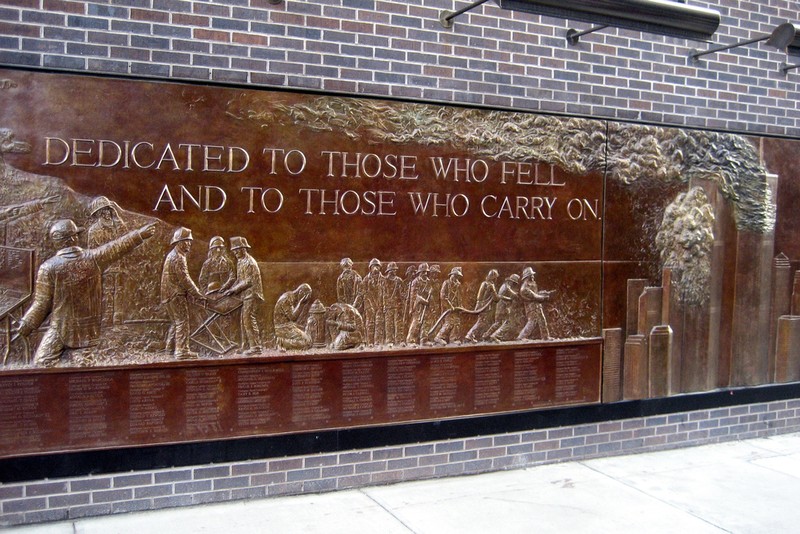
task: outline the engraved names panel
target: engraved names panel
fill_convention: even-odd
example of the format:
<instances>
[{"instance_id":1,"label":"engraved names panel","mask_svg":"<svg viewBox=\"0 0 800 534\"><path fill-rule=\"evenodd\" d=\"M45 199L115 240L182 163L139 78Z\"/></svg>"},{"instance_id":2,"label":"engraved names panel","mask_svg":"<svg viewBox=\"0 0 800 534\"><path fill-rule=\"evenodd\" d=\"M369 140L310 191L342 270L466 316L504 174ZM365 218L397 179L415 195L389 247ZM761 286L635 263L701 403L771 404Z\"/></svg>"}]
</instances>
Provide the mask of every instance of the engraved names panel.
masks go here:
<instances>
[{"instance_id":1,"label":"engraved names panel","mask_svg":"<svg viewBox=\"0 0 800 534\"><path fill-rule=\"evenodd\" d=\"M466 358L462 355L453 356L430 356L429 366L428 391L429 395L428 406L429 410L434 413L447 412L452 413L463 413L466 408L467 386L471 385L471 381L462 380L462 371L471 362L472 358Z\"/></svg>"},{"instance_id":2,"label":"engraved names panel","mask_svg":"<svg viewBox=\"0 0 800 534\"><path fill-rule=\"evenodd\" d=\"M553 402L557 404L584 402L590 401L597 398L597 390L599 390L599 369L592 365L592 355L581 347L560 347L555 350L555 372Z\"/></svg>"},{"instance_id":3,"label":"engraved names panel","mask_svg":"<svg viewBox=\"0 0 800 534\"><path fill-rule=\"evenodd\" d=\"M185 426L184 430L187 437L215 436L221 434L225 425L223 414L227 399L223 383L222 370L218 368L201 368L186 371L184 375L185 385L185 391L184 408L185 412L184 421Z\"/></svg>"},{"instance_id":4,"label":"engraved names panel","mask_svg":"<svg viewBox=\"0 0 800 534\"><path fill-rule=\"evenodd\" d=\"M537 405L545 399L545 390L547 379L547 375L544 367L545 363L544 351L539 349L518 351L513 353L513 371L512 406L517 408Z\"/></svg>"},{"instance_id":5,"label":"engraved names panel","mask_svg":"<svg viewBox=\"0 0 800 534\"><path fill-rule=\"evenodd\" d=\"M113 409L114 395L114 373L79 373L69 376L67 383L67 410L68 440L70 444L91 443L106 439L114 435L115 422L117 415Z\"/></svg>"},{"instance_id":6,"label":"engraved names panel","mask_svg":"<svg viewBox=\"0 0 800 534\"><path fill-rule=\"evenodd\" d=\"M342 361L341 375L342 379L341 392L341 416L347 420L372 420L376 413L376 405L378 401L376 378L377 361L373 359L358 359Z\"/></svg>"},{"instance_id":7,"label":"engraved names panel","mask_svg":"<svg viewBox=\"0 0 800 534\"><path fill-rule=\"evenodd\" d=\"M326 391L325 382L326 375L325 371L331 367L322 362L312 362L310 363L294 363L291 368L291 421L294 426L300 428L322 424L331 420L333 413L331 403L325 401L330 398L330 393Z\"/></svg>"},{"instance_id":8,"label":"engraved names panel","mask_svg":"<svg viewBox=\"0 0 800 534\"><path fill-rule=\"evenodd\" d=\"M494 353L477 354L475 357L474 372L474 408L480 411L485 410L492 411L500 408L503 390L502 356L500 352L492 352Z\"/></svg>"},{"instance_id":9,"label":"engraved names panel","mask_svg":"<svg viewBox=\"0 0 800 534\"><path fill-rule=\"evenodd\" d=\"M53 370L49 373L0 376L0 458L52 451L84 450L114 446L201 441L239 436L265 436L291 432L323 430L373 424L398 423L527 410L543 407L600 401L601 340L567 345L545 345L507 350L472 351L460 350L445 354L389 356L382 354L336 359L326 355L317 360L254 359L234 364L224 362L191 368L189 363L162 369L158 367L95 371Z\"/></svg>"},{"instance_id":10,"label":"engraved names panel","mask_svg":"<svg viewBox=\"0 0 800 534\"><path fill-rule=\"evenodd\" d=\"M387 414L390 419L400 419L413 417L417 410L418 386L418 375L422 367L423 358L415 357L392 358L387 363L387 386L386 390L387 400Z\"/></svg>"},{"instance_id":11,"label":"engraved names panel","mask_svg":"<svg viewBox=\"0 0 800 534\"><path fill-rule=\"evenodd\" d=\"M128 432L131 437L144 437L155 438L161 436L169 436L171 432L170 423L170 416L174 406L169 400L174 394L174 387L173 374L156 371L147 371L129 374L129 389Z\"/></svg>"},{"instance_id":12,"label":"engraved names panel","mask_svg":"<svg viewBox=\"0 0 800 534\"><path fill-rule=\"evenodd\" d=\"M289 372L286 366L281 365L273 366L248 366L236 368L237 387L235 393L236 425L239 432L245 432L285 426L285 416L281 406L285 401L285 395L289 387Z\"/></svg>"},{"instance_id":13,"label":"engraved names panel","mask_svg":"<svg viewBox=\"0 0 800 534\"><path fill-rule=\"evenodd\" d=\"M35 376L19 376L3 380L3 386L0 390L0 450L17 447L37 450L45 444L49 430L49 418L41 398L44 389L40 380Z\"/></svg>"}]
</instances>

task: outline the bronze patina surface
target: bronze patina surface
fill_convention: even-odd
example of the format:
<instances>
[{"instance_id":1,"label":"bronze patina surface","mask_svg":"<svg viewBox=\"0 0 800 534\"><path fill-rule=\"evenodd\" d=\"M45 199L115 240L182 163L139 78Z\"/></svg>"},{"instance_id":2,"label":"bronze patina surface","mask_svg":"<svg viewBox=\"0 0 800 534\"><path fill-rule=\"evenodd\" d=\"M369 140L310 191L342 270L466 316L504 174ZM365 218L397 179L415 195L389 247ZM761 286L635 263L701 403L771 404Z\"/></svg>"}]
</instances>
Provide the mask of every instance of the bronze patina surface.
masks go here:
<instances>
[{"instance_id":1,"label":"bronze patina surface","mask_svg":"<svg viewBox=\"0 0 800 534\"><path fill-rule=\"evenodd\" d=\"M7 203L51 200L47 210L10 228L15 244L36 250L42 262L75 245L87 252L139 231L101 270L102 292L73 298L100 315L101 335L95 324L91 342L102 350L85 351L80 362L68 354L41 354L33 359L43 365L110 365L165 360L160 340L169 334L166 359L247 353L255 355L332 346L341 329L334 316L359 314L353 339L333 347L352 349L361 343L382 348L411 344L599 337L600 268L603 200L603 125L599 122L341 98L12 72L3 121L24 145L7 153L9 180L18 186L4 190ZM69 240L54 238L48 223L56 218L75 223ZM40 311L23 320L25 334L35 339L46 317ZM315 308L322 325L313 340L308 324ZM227 335L238 325L246 346ZM512 276L507 296L497 296L503 284ZM498 304L508 316L497 317Z\"/></svg>"}]
</instances>

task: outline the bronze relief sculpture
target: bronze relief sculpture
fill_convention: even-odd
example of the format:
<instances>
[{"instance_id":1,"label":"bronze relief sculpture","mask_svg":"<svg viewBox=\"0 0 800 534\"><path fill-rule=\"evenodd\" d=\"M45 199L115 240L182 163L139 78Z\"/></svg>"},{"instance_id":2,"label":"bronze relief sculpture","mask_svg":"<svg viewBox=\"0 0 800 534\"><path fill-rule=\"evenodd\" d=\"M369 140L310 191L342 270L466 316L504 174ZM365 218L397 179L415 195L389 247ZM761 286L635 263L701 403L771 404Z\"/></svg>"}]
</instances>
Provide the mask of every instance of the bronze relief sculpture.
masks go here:
<instances>
[{"instance_id":1,"label":"bronze relief sculpture","mask_svg":"<svg viewBox=\"0 0 800 534\"><path fill-rule=\"evenodd\" d=\"M800 256L790 224L798 180L789 164L792 142L715 132L451 106L221 87L208 87L15 71L4 76L14 81L0 97L0 328L4 355L0 391L24 391L33 409L18 417L38 428L24 444L10 431L17 423L7 418L0 427L0 454L199 440L436 419L646 397L788 380L800 366L800 351L791 346L800 285L791 278ZM58 398L93 407L85 418L59 416ZM104 440L93 440L102 422Z\"/></svg>"},{"instance_id":2,"label":"bronze relief sculpture","mask_svg":"<svg viewBox=\"0 0 800 534\"><path fill-rule=\"evenodd\" d=\"M7 117L0 150L23 168L3 162L3 181L21 186L3 193L4 219L26 220L10 236L15 246L36 251L41 268L32 307L16 330L39 348L35 364L96 365L148 363L178 359L268 356L289 352L435 350L439 347L534 343L599 338L603 328L614 327L619 308L602 306L607 260L639 263L655 286L664 268L686 304L706 302L712 277L715 210L706 195L713 189L730 207L736 231L767 235L774 229L776 211L765 168L752 144L741 136L574 118L324 96L280 95L256 91L228 91L226 98L210 98L212 90L167 91L184 114L164 118L181 136L217 112L206 141L137 138L142 119L137 117L126 138L71 136L68 123L45 133L27 129L24 142L14 134L22 125ZM92 188L80 172L99 177L111 173L165 176L163 183L148 184L150 197L117 185L100 195L86 195ZM86 233L48 229L58 219L87 221ZM642 219L643 228L629 228L629 244L621 234L625 207ZM102 354L60 359L59 343L66 349L96 347ZM85 255L97 268L90 276L76 267ZM93 288L70 294L65 279ZM666 192L664 200L646 197L651 188ZM109 98L122 107L125 99L111 91ZM11 364L26 365L12 349ZM17 81L14 91L33 90ZM278 146L278 133L291 140ZM617 208L615 195L629 204Z\"/></svg>"}]
</instances>

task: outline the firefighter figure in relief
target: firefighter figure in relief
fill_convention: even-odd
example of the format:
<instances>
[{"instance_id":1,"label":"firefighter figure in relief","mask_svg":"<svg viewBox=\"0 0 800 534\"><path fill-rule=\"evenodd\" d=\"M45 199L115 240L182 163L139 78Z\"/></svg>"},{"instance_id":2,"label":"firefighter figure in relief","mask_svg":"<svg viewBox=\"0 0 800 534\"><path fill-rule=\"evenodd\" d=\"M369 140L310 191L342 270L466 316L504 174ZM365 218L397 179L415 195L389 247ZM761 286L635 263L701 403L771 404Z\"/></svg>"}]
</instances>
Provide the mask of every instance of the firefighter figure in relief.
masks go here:
<instances>
[{"instance_id":1,"label":"firefighter figure in relief","mask_svg":"<svg viewBox=\"0 0 800 534\"><path fill-rule=\"evenodd\" d=\"M205 304L206 299L190 276L187 264L187 256L191 250L193 239L191 230L187 228L178 228L174 233L170 244L172 248L165 258L162 270L161 283L161 303L165 304L172 324L167 335L166 349L171 352L176 359L193 359L198 357L197 353L190 350L189 343L189 298Z\"/></svg>"},{"instance_id":2,"label":"firefighter figure in relief","mask_svg":"<svg viewBox=\"0 0 800 534\"><path fill-rule=\"evenodd\" d=\"M72 220L58 220L49 229L49 237L59 249L54 256L44 262L39 268L32 305L20 321L17 330L20 336L28 337L50 315L50 323L35 353L34 360L35 364L49 367L57 364L66 349L81 349L94 346L99 342L102 313L102 275L111 265L155 234L155 222L127 233L99 247L84 249L78 246L78 237L82 231Z\"/></svg>"}]
</instances>

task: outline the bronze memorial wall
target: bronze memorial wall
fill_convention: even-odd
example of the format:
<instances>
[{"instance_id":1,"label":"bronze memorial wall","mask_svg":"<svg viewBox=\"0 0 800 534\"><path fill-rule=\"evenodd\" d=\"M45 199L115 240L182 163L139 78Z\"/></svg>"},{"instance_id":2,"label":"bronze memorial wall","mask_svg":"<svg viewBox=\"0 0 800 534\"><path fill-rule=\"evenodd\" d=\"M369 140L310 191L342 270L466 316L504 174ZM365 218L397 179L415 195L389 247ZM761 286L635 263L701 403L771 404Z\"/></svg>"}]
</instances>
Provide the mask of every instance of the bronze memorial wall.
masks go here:
<instances>
[{"instance_id":1,"label":"bronze memorial wall","mask_svg":"<svg viewBox=\"0 0 800 534\"><path fill-rule=\"evenodd\" d=\"M793 141L578 118L361 98L8 70L0 71L0 285L3 364L0 370L0 457L222 439L434 420L651 397L800 379L800 277L795 277L800 251L791 206L800 199Z\"/></svg>"}]
</instances>

